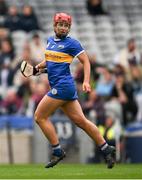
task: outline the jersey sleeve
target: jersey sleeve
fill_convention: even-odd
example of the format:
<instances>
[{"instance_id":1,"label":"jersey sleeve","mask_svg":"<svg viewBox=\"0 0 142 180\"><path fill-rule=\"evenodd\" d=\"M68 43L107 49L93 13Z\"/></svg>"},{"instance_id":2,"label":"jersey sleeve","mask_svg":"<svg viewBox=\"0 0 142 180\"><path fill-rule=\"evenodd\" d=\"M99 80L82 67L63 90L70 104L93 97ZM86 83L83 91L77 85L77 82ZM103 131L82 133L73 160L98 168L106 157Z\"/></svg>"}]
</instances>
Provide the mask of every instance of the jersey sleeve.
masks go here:
<instances>
[{"instance_id":1,"label":"jersey sleeve","mask_svg":"<svg viewBox=\"0 0 142 180\"><path fill-rule=\"evenodd\" d=\"M73 56L73 57L77 56L83 52L84 52L84 48L82 46L79 41L75 40L74 40L71 45L69 54Z\"/></svg>"}]
</instances>

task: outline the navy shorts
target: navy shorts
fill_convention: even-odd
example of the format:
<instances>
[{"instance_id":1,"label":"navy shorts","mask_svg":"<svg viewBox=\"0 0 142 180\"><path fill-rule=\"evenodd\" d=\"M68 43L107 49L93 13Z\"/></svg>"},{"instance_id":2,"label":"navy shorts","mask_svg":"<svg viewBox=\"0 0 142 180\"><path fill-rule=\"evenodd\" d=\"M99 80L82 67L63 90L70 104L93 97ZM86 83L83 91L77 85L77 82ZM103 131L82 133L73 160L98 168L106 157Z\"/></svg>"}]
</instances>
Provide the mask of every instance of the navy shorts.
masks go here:
<instances>
[{"instance_id":1,"label":"navy shorts","mask_svg":"<svg viewBox=\"0 0 142 180\"><path fill-rule=\"evenodd\" d=\"M66 100L68 101L78 99L77 91L75 86L63 85L65 86L57 86L52 88L47 94L49 96L56 99Z\"/></svg>"}]
</instances>

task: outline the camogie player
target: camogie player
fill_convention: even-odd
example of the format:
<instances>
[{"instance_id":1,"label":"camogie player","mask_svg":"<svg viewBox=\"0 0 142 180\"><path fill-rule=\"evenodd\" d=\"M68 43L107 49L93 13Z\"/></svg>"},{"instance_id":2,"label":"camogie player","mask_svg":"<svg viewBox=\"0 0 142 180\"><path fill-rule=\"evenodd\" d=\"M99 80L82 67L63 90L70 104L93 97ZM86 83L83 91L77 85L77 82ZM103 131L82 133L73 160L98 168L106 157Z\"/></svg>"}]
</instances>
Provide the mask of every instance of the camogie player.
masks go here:
<instances>
[{"instance_id":1,"label":"camogie player","mask_svg":"<svg viewBox=\"0 0 142 180\"><path fill-rule=\"evenodd\" d=\"M100 148L103 154L107 164L107 168L113 168L115 161L115 148L107 144L105 140L100 133L97 127L90 121L85 117L81 107L78 101L77 91L75 85L74 80L70 72L70 64L76 56L83 65L84 71L84 80L82 85L83 91L87 93L91 91L90 83L90 65L88 57L85 51L78 40L76 40L68 36L71 27L72 21L72 17L65 13L57 13L54 17L53 24L54 28L55 36L49 37L47 41L47 45L45 53L45 60L40 63L35 67L37 72L45 68L49 69L48 70L48 77L51 89L43 98L40 102L35 112L35 120L49 141L52 147L53 153L50 162L46 165L46 169L54 166L61 160L65 157L65 153L60 144L54 127L52 123L49 118L56 109L60 108L70 119L73 122L79 127L83 129L96 143Z\"/></svg>"}]
</instances>

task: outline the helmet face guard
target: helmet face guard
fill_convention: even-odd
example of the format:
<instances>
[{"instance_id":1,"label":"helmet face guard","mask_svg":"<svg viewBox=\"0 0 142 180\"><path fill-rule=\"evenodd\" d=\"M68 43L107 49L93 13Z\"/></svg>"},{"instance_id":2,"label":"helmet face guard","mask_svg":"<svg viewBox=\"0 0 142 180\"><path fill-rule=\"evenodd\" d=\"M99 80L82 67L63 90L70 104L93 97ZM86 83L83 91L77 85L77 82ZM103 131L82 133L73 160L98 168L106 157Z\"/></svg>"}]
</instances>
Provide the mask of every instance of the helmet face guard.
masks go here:
<instances>
[{"instance_id":1,"label":"helmet face guard","mask_svg":"<svg viewBox=\"0 0 142 180\"><path fill-rule=\"evenodd\" d=\"M72 17L69 15L65 13L57 13L56 15L55 13L54 20L54 26L59 22L65 22L71 26L72 21Z\"/></svg>"}]
</instances>

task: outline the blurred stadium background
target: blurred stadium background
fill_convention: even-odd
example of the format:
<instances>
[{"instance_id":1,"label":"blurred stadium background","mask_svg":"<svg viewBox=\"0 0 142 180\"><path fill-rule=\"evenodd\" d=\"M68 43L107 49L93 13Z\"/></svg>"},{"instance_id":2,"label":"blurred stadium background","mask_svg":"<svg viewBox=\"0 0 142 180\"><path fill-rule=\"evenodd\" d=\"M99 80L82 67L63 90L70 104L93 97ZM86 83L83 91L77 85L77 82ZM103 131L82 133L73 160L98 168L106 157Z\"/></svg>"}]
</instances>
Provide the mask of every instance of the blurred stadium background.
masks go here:
<instances>
[{"instance_id":1,"label":"blurred stadium background","mask_svg":"<svg viewBox=\"0 0 142 180\"><path fill-rule=\"evenodd\" d=\"M53 34L53 25L52 21L53 15L57 12L65 12L71 14L73 18L73 23L70 35L78 39L86 50L90 58L91 66L91 78L92 92L86 95L82 92L81 87L83 76L82 66L75 59L71 67L72 72L75 77L81 104L86 115L92 121L97 124L101 132L109 143L116 146L117 151L116 156L117 161L121 163L142 163L142 98L142 32L142 0L71 0L9 0L0 0L0 164L17 163L46 163L50 157L50 147L47 141L33 119L33 113L38 103L49 88L48 80L45 74L38 77L32 77L27 79L22 76L19 69L21 61L25 59L29 62L34 65L41 61L44 57L44 50L46 46L47 37ZM64 162L73 163L99 163L103 161L101 156L94 142L81 130L73 125L60 111L57 111L51 118L54 123L62 145L67 152L67 157Z\"/></svg>"}]
</instances>

